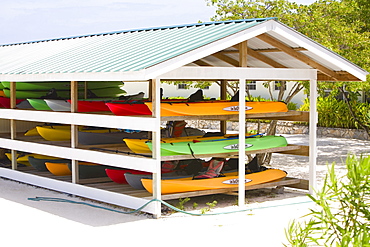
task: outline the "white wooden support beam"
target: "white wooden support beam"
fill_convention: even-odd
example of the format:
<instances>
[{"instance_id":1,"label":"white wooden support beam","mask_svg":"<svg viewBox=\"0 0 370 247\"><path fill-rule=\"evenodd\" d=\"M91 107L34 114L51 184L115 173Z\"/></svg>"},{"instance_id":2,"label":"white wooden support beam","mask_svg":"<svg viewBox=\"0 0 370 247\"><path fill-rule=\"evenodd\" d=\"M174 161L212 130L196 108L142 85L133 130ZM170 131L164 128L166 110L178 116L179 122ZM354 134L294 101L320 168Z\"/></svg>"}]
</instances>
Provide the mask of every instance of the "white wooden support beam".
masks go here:
<instances>
[{"instance_id":1,"label":"white wooden support beam","mask_svg":"<svg viewBox=\"0 0 370 247\"><path fill-rule=\"evenodd\" d=\"M233 67L192 67L188 67L182 67L169 72L162 75L160 79L173 80L218 80L239 80L239 78L245 78L248 80L264 80L269 81L275 80L298 81L306 81L311 79L311 75L313 71L318 72L314 69L299 69L277 68L267 68Z\"/></svg>"},{"instance_id":2,"label":"white wooden support beam","mask_svg":"<svg viewBox=\"0 0 370 247\"><path fill-rule=\"evenodd\" d=\"M309 94L310 100L309 131L309 194L313 194L317 186L316 165L317 167L317 124L318 120L317 105L317 87L316 72L315 77L310 80L310 96Z\"/></svg>"},{"instance_id":3,"label":"white wooden support beam","mask_svg":"<svg viewBox=\"0 0 370 247\"><path fill-rule=\"evenodd\" d=\"M239 81L239 144L238 142L239 148L239 156L238 160L239 165L238 170L239 181L238 188L238 206L240 207L244 207L245 205L245 185L244 181L245 177L245 156L246 158L245 149L245 121L246 117L245 108L246 104L245 101L246 83L246 79L244 78L240 78Z\"/></svg>"},{"instance_id":4,"label":"white wooden support beam","mask_svg":"<svg viewBox=\"0 0 370 247\"><path fill-rule=\"evenodd\" d=\"M160 144L161 134L160 127L154 131L152 136L153 150L152 149L153 154L153 158L156 160L155 171L153 174L153 199L161 200L161 161ZM157 120L157 126L160 126L160 118L161 114L160 110L160 81L161 80L157 79L150 80L150 84L152 95L153 108L152 109L152 116ZM161 201L155 201L155 213L153 214L155 218L161 217Z\"/></svg>"}]
</instances>

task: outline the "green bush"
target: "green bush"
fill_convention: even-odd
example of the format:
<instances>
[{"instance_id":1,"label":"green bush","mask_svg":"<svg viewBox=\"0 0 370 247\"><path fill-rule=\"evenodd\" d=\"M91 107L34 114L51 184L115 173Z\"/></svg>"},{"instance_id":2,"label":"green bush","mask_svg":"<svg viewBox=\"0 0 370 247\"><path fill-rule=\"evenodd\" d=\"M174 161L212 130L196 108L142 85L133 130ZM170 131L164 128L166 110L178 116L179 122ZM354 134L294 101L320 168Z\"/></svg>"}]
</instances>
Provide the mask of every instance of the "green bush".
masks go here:
<instances>
[{"instance_id":1,"label":"green bush","mask_svg":"<svg viewBox=\"0 0 370 247\"><path fill-rule=\"evenodd\" d=\"M316 203L318 209L311 209L310 218L308 221L301 223L293 221L286 230L286 234L289 245L284 246L295 246L299 247L310 246L331 246L354 247L370 247L370 211L369 207L370 201L370 157L357 157L354 155L349 155L346 161L347 174L342 177L338 177L335 172L335 166L333 163L330 167L321 189L313 195L309 195L312 201Z\"/></svg>"},{"instance_id":2,"label":"green bush","mask_svg":"<svg viewBox=\"0 0 370 247\"><path fill-rule=\"evenodd\" d=\"M354 119L351 114L346 103L344 101L338 100L332 97L318 97L317 100L318 122L318 126L325 127L342 128L346 128L355 129L359 128L358 123ZM356 115L365 125L370 126L370 105L367 103L363 103L355 101L351 101L351 105ZM309 100L305 98L304 104L297 110L304 111L309 111Z\"/></svg>"}]
</instances>

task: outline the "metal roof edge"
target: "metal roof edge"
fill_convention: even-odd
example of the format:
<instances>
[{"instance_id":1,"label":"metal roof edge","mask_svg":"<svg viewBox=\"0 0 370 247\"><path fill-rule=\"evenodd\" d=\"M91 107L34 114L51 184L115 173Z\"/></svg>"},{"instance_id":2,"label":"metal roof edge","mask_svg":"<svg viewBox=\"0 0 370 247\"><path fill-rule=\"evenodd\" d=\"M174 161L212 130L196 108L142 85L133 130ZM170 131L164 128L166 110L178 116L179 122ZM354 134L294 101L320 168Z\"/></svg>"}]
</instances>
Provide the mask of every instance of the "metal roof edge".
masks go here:
<instances>
[{"instance_id":1,"label":"metal roof edge","mask_svg":"<svg viewBox=\"0 0 370 247\"><path fill-rule=\"evenodd\" d=\"M366 77L369 73L369 72L342 56L310 38L307 36L290 27L285 24L278 21L277 21L273 24L274 26L271 31L283 35L279 32L283 31L286 35L287 33L288 32L284 30L287 30L298 36L303 38L301 41L306 43L306 49L308 44L309 45L310 45L307 41L311 43L311 44L316 47L310 47L310 51L314 53L316 49L316 54L321 53L320 57L324 59L326 59L321 55L324 53L328 54L331 58L336 58L338 62L344 63L346 64L342 64L347 67L347 69L343 68L347 71L350 64L352 68L353 69L357 69L357 71L362 75L354 75L357 77L361 80L366 81ZM280 29L282 31L279 31L279 27Z\"/></svg>"},{"instance_id":2,"label":"metal roof edge","mask_svg":"<svg viewBox=\"0 0 370 247\"><path fill-rule=\"evenodd\" d=\"M161 30L179 28L184 28L196 26L214 25L223 24L235 23L246 22L262 22L270 20L276 20L277 22L278 18L276 17L268 17L266 18L262 18L242 19L234 20L220 21L206 22L187 24L174 25L170 26L154 27L145 28L131 29L119 31L106 32L102 33L73 36L57 38L41 40L22 42L8 44L4 44L0 45L0 47L9 46L21 45L53 41L64 40L82 38L90 37L107 35L111 35L125 33L138 32L156 30Z\"/></svg>"}]
</instances>

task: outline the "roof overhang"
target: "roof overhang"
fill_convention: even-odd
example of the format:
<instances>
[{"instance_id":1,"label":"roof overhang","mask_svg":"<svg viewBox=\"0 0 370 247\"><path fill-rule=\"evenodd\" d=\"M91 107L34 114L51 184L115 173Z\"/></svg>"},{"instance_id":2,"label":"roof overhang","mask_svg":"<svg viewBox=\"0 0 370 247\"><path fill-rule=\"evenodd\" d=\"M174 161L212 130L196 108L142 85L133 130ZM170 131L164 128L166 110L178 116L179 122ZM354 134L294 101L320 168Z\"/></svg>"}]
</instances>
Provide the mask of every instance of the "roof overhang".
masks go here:
<instances>
[{"instance_id":1,"label":"roof overhang","mask_svg":"<svg viewBox=\"0 0 370 247\"><path fill-rule=\"evenodd\" d=\"M267 20L240 31L197 48L180 54L150 67L137 71L93 72L75 72L71 71L63 73L22 73L14 74L8 73L0 74L0 80L7 81L139 81L157 78L170 79L204 79L208 78L217 79L230 78L230 71L235 71L236 74L251 80L263 80L265 71L271 71L268 77L282 80L284 76L280 73L291 73L287 71L296 71L310 74L310 79L312 71L317 71L317 79L328 81L366 81L367 72L349 61L287 26L274 20ZM238 45L247 41L247 47L244 54L248 56L247 69L239 64L240 52ZM307 77L298 75L300 73L292 72L297 76L289 80L302 80ZM53 41L48 41L45 45L49 47ZM192 74L186 75L185 71Z\"/></svg>"}]
</instances>

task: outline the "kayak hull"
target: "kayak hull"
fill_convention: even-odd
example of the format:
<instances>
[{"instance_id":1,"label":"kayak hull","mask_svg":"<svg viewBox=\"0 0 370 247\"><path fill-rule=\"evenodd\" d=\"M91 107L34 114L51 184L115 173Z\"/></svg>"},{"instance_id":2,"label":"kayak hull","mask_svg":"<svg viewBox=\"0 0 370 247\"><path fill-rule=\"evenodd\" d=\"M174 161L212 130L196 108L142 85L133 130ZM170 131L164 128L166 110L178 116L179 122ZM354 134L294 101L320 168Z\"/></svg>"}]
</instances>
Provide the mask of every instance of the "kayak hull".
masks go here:
<instances>
[{"instance_id":1,"label":"kayak hull","mask_svg":"<svg viewBox=\"0 0 370 247\"><path fill-rule=\"evenodd\" d=\"M206 115L227 115L238 114L239 110L238 102L223 102L183 102L171 103L161 102L161 116L183 116ZM287 105L282 102L266 101L264 102L246 102L246 114L266 113L279 112L287 112L288 110ZM152 109L152 102L144 102L150 108L148 109Z\"/></svg>"},{"instance_id":2,"label":"kayak hull","mask_svg":"<svg viewBox=\"0 0 370 247\"><path fill-rule=\"evenodd\" d=\"M161 143L161 156L187 155L208 154L226 153L239 152L238 142L239 142L238 138L231 138L229 139L221 139L193 142L164 143ZM287 146L287 140L282 136L264 136L258 137L246 138L245 151L253 151L270 148L283 147ZM152 142L146 142L151 151L152 149Z\"/></svg>"},{"instance_id":3,"label":"kayak hull","mask_svg":"<svg viewBox=\"0 0 370 247\"><path fill-rule=\"evenodd\" d=\"M148 134L148 132L146 131L130 133L124 132L115 132L99 133L83 131L78 131L78 138L79 144L84 145L108 144L112 144L123 143L123 139L126 138L147 138Z\"/></svg>"},{"instance_id":4,"label":"kayak hull","mask_svg":"<svg viewBox=\"0 0 370 247\"><path fill-rule=\"evenodd\" d=\"M27 100L31 105L34 109L39 110L52 110L47 104L44 100L45 99L27 99Z\"/></svg>"},{"instance_id":5,"label":"kayak hull","mask_svg":"<svg viewBox=\"0 0 370 247\"><path fill-rule=\"evenodd\" d=\"M45 162L58 163L66 163L70 161L67 159L60 159L55 157L45 158L39 158L35 155L30 155L29 157L28 155L28 160L31 166L37 170L43 172L47 172L48 170L45 164Z\"/></svg>"},{"instance_id":6,"label":"kayak hull","mask_svg":"<svg viewBox=\"0 0 370 247\"><path fill-rule=\"evenodd\" d=\"M121 184L127 184L128 182L125 177L125 175L126 173L135 174L147 175L152 173L141 171L129 169L112 169L106 168L105 171L108 177L114 182Z\"/></svg>"},{"instance_id":7,"label":"kayak hull","mask_svg":"<svg viewBox=\"0 0 370 247\"><path fill-rule=\"evenodd\" d=\"M108 167L108 166L98 164L87 162L80 162L78 163L79 177L81 179L94 178L107 177L107 175L105 171ZM67 164L68 169L71 171L72 171L72 165L69 161Z\"/></svg>"},{"instance_id":8,"label":"kayak hull","mask_svg":"<svg viewBox=\"0 0 370 247\"><path fill-rule=\"evenodd\" d=\"M234 189L238 188L238 184L233 182L237 181L238 177L237 172L233 173L229 173L224 177L205 179L196 180L192 180L192 178L185 178L166 180L161 180L162 194L168 194L188 192L197 191L217 189L226 189L230 188ZM253 173L245 175L246 182L245 187L275 181L286 177L287 174L283 171L278 169L269 169L264 171ZM152 185L153 183L151 179L141 179L143 186L148 192L153 193L153 189ZM231 180L232 184L224 183Z\"/></svg>"},{"instance_id":9,"label":"kayak hull","mask_svg":"<svg viewBox=\"0 0 370 247\"><path fill-rule=\"evenodd\" d=\"M151 153L150 147L145 143L151 141L148 139L133 139L125 138L124 141L130 150L135 153ZM171 143L188 141L199 140L197 141L206 140L219 139L223 138L236 137L239 135L231 135L226 135L220 136L204 137L199 135L197 136L188 136L169 138L161 138L161 142L164 143Z\"/></svg>"},{"instance_id":10,"label":"kayak hull","mask_svg":"<svg viewBox=\"0 0 370 247\"><path fill-rule=\"evenodd\" d=\"M68 167L68 163L59 163L49 162L45 162L45 165L49 172L56 176L67 176L72 174L71 170Z\"/></svg>"},{"instance_id":11,"label":"kayak hull","mask_svg":"<svg viewBox=\"0 0 370 247\"><path fill-rule=\"evenodd\" d=\"M119 116L123 116L142 115L151 115L152 113L146 105L142 103L126 103L112 102L110 103L106 103L106 105L111 112L115 115Z\"/></svg>"}]
</instances>

